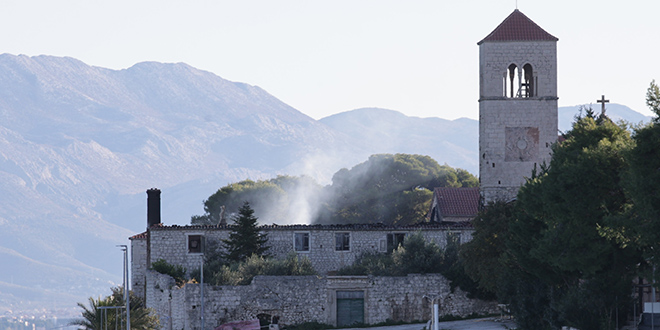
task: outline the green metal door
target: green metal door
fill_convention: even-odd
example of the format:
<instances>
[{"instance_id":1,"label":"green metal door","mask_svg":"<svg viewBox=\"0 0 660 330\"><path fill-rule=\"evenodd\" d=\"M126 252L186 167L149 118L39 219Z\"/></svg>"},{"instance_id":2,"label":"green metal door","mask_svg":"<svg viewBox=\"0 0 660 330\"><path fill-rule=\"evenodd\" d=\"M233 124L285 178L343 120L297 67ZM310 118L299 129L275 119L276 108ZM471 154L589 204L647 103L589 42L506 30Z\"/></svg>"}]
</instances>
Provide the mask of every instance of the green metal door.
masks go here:
<instances>
[{"instance_id":1,"label":"green metal door","mask_svg":"<svg viewBox=\"0 0 660 330\"><path fill-rule=\"evenodd\" d=\"M337 326L341 327L344 326L350 326L354 324L364 324L364 291L337 291L337 304Z\"/></svg>"}]
</instances>

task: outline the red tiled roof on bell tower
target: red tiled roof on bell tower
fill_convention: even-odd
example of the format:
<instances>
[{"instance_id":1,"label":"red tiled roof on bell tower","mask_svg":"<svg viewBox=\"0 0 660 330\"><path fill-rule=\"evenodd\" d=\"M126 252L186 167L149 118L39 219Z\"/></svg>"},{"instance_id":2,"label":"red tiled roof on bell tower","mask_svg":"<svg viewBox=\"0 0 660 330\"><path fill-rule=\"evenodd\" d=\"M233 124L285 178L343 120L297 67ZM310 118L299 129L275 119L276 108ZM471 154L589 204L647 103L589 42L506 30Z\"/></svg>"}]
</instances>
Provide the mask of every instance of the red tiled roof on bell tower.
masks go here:
<instances>
[{"instance_id":1,"label":"red tiled roof on bell tower","mask_svg":"<svg viewBox=\"0 0 660 330\"><path fill-rule=\"evenodd\" d=\"M484 39L477 43L479 45L486 41L491 42L514 41L557 41L558 39L544 30L525 15L517 9L516 9L494 30L487 36Z\"/></svg>"}]
</instances>

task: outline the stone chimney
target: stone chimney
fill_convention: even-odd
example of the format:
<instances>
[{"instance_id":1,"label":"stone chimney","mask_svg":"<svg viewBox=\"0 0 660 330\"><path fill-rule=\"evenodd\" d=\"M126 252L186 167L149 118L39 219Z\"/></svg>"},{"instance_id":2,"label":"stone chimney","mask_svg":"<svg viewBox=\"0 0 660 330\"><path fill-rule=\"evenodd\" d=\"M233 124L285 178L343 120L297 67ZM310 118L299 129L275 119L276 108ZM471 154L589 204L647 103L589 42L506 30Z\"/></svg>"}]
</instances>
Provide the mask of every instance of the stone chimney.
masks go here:
<instances>
[{"instance_id":1,"label":"stone chimney","mask_svg":"<svg viewBox=\"0 0 660 330\"><path fill-rule=\"evenodd\" d=\"M146 191L148 197L147 200L147 218L148 224L147 229L153 226L161 223L160 197L161 191L156 188L151 188Z\"/></svg>"}]
</instances>

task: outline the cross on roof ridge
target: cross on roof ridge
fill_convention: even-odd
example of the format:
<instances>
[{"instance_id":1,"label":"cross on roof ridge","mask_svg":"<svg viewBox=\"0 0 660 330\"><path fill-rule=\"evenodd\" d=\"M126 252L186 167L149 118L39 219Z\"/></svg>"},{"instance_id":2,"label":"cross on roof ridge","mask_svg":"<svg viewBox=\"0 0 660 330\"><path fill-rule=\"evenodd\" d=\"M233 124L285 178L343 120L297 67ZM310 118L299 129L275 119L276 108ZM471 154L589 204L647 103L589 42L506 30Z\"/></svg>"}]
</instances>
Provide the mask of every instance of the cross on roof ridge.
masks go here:
<instances>
[{"instance_id":1,"label":"cross on roof ridge","mask_svg":"<svg viewBox=\"0 0 660 330\"><path fill-rule=\"evenodd\" d=\"M601 103L602 104L601 111L601 115L605 115L606 108L605 107L605 103L609 103L610 101L605 99L605 97L603 94L600 100L597 100L597 103Z\"/></svg>"}]
</instances>

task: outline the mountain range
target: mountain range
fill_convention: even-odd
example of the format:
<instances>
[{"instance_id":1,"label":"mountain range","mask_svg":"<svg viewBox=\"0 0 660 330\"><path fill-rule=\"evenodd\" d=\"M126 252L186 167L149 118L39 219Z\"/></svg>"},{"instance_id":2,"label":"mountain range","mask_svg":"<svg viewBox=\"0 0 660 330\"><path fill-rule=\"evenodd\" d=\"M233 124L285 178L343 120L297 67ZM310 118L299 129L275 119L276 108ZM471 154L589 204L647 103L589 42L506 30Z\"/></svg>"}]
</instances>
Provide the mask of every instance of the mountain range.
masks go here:
<instances>
[{"instance_id":1,"label":"mountain range","mask_svg":"<svg viewBox=\"0 0 660 330\"><path fill-rule=\"evenodd\" d=\"M154 186L162 189L163 221L167 224L187 224L192 214L202 214L202 201L226 183L247 179L267 179L279 174L308 175L323 184L329 183L332 174L343 167L352 167L374 153L412 153L429 155L442 164L478 172L478 121L465 118L453 120L409 117L392 110L372 108L354 110L315 120L284 103L257 86L225 80L212 73L182 63L170 64L144 61L122 71L90 66L73 58L45 56L28 57L3 54L0 58L0 195L0 313L45 312L65 316L79 313L74 304L100 294L109 294L109 286L121 284L122 254L117 245L128 244L128 237L146 228L146 190ZM607 114L634 122L650 120L622 105L609 104ZM578 107L560 108L560 130L567 130Z\"/></svg>"}]
</instances>

